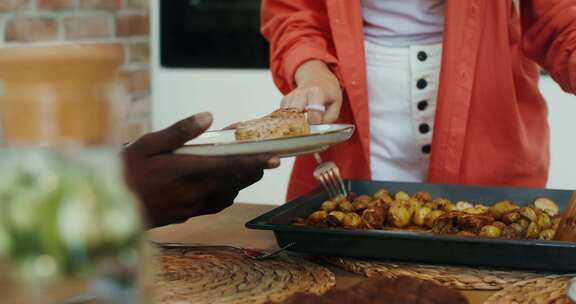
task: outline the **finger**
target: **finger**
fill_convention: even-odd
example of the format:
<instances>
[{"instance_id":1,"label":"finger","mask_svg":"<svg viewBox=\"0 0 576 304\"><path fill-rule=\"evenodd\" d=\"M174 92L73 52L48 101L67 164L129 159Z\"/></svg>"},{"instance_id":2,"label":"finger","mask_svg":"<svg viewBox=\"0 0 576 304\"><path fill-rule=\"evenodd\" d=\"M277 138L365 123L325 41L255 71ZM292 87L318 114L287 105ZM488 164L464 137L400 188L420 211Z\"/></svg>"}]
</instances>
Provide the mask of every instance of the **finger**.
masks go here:
<instances>
[{"instance_id":1,"label":"finger","mask_svg":"<svg viewBox=\"0 0 576 304\"><path fill-rule=\"evenodd\" d=\"M174 150L182 146L188 141L202 134L212 123L212 114L204 112L206 113L200 113L180 121L171 126L166 129L144 135L132 145L130 147L133 151L137 151L148 155L157 154Z\"/></svg>"},{"instance_id":2,"label":"finger","mask_svg":"<svg viewBox=\"0 0 576 304\"><path fill-rule=\"evenodd\" d=\"M237 127L239 123L235 123L230 125L229 125L222 129L223 130L235 130Z\"/></svg>"},{"instance_id":3,"label":"finger","mask_svg":"<svg viewBox=\"0 0 576 304\"><path fill-rule=\"evenodd\" d=\"M230 176L235 173L248 172L253 170L270 169L280 166L280 159L276 157L268 155L234 156L204 156L173 154L167 154L155 157L152 164L157 172L162 172L162 175L177 177L188 177L199 178L219 176Z\"/></svg>"},{"instance_id":4,"label":"finger","mask_svg":"<svg viewBox=\"0 0 576 304\"><path fill-rule=\"evenodd\" d=\"M334 102L329 104L323 117L323 123L334 123L339 118L341 107L341 103Z\"/></svg>"},{"instance_id":5,"label":"finger","mask_svg":"<svg viewBox=\"0 0 576 304\"><path fill-rule=\"evenodd\" d=\"M307 94L306 98L309 105L324 106L325 102L325 95L321 89L316 87L314 87L307 90ZM313 110L308 111L308 119L311 124L321 124L323 121L324 112L323 114L321 111Z\"/></svg>"},{"instance_id":6,"label":"finger","mask_svg":"<svg viewBox=\"0 0 576 304\"><path fill-rule=\"evenodd\" d=\"M295 108L301 110L303 110L306 104L306 93L301 90L296 90L287 96L286 100L283 106L283 108Z\"/></svg>"}]
</instances>

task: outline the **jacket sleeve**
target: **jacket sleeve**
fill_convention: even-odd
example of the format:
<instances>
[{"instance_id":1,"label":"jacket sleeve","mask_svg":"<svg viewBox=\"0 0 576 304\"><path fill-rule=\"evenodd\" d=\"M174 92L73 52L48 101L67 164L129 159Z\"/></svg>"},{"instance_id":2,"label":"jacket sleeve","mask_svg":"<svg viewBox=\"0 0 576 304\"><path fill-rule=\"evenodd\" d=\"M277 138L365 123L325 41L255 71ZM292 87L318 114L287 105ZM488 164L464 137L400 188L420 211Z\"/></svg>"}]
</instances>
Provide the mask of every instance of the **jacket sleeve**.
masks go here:
<instances>
[{"instance_id":1,"label":"jacket sleeve","mask_svg":"<svg viewBox=\"0 0 576 304\"><path fill-rule=\"evenodd\" d=\"M523 30L523 48L525 53L539 64L550 73L553 79L561 86L564 91L576 94L576 0L526 0L521 2L521 14Z\"/></svg>"},{"instance_id":2,"label":"jacket sleeve","mask_svg":"<svg viewBox=\"0 0 576 304\"><path fill-rule=\"evenodd\" d=\"M302 63L313 59L320 60L330 66L337 65L337 59L324 0L263 0L261 14L261 32L270 43L270 66L275 83L283 94L287 94L295 88L294 77L295 72Z\"/></svg>"}]
</instances>

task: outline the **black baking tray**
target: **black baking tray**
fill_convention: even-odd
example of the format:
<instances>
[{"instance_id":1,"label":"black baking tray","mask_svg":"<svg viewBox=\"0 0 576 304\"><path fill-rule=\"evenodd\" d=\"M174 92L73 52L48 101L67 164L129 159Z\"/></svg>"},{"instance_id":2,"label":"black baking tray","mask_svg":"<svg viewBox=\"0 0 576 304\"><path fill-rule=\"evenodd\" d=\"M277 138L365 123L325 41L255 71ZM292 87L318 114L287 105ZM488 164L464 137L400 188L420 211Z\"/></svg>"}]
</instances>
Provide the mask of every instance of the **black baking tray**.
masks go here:
<instances>
[{"instance_id":1,"label":"black baking tray","mask_svg":"<svg viewBox=\"0 0 576 304\"><path fill-rule=\"evenodd\" d=\"M304 217L319 209L321 204L328 198L324 191L318 189L308 194L299 197L260 216L245 224L247 228L273 231L280 247L295 243L289 250L297 252L322 255L372 258L419 262L497 267L556 272L576 272L576 243L555 241L529 240L509 240L443 235L421 232L374 230L349 230L341 228L321 228L291 225L292 221L299 217ZM418 191L427 191L434 197L445 197L453 201L461 200L489 205L501 200L509 200L521 206L529 204L537 197L547 197L555 201L560 207L561 211L565 210L574 192L563 190L448 185L417 183L364 181L365 180L345 180L347 188L355 193L371 195L383 187L391 192L404 191L412 194Z\"/></svg>"}]
</instances>

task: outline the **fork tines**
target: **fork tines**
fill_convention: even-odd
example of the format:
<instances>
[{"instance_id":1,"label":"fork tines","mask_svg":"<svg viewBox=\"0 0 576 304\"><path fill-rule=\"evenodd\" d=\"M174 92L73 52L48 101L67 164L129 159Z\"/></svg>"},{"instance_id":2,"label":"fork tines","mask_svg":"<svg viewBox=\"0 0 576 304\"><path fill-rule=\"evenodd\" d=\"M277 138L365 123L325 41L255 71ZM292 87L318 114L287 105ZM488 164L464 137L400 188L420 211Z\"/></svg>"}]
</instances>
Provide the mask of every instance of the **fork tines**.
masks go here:
<instances>
[{"instance_id":1,"label":"fork tines","mask_svg":"<svg viewBox=\"0 0 576 304\"><path fill-rule=\"evenodd\" d=\"M346 196L347 192L340 174L338 167L332 162L326 162L318 166L314 172L315 177L323 186L328 193L331 198L341 195Z\"/></svg>"}]
</instances>

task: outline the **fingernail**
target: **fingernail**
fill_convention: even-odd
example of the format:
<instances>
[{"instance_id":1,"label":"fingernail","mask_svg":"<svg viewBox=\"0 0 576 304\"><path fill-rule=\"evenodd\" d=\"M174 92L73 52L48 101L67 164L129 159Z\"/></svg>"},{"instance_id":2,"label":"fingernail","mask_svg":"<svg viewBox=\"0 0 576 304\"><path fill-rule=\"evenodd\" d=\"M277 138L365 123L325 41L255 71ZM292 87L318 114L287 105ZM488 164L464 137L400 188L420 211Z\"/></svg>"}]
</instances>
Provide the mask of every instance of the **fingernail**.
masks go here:
<instances>
[{"instance_id":1,"label":"fingernail","mask_svg":"<svg viewBox=\"0 0 576 304\"><path fill-rule=\"evenodd\" d=\"M267 164L270 169L276 168L280 166L280 159L278 157L274 157L274 158L269 159Z\"/></svg>"},{"instance_id":2,"label":"fingernail","mask_svg":"<svg viewBox=\"0 0 576 304\"><path fill-rule=\"evenodd\" d=\"M208 128L211 123L212 123L212 114L208 112L203 112L195 115L195 121L200 128Z\"/></svg>"}]
</instances>

